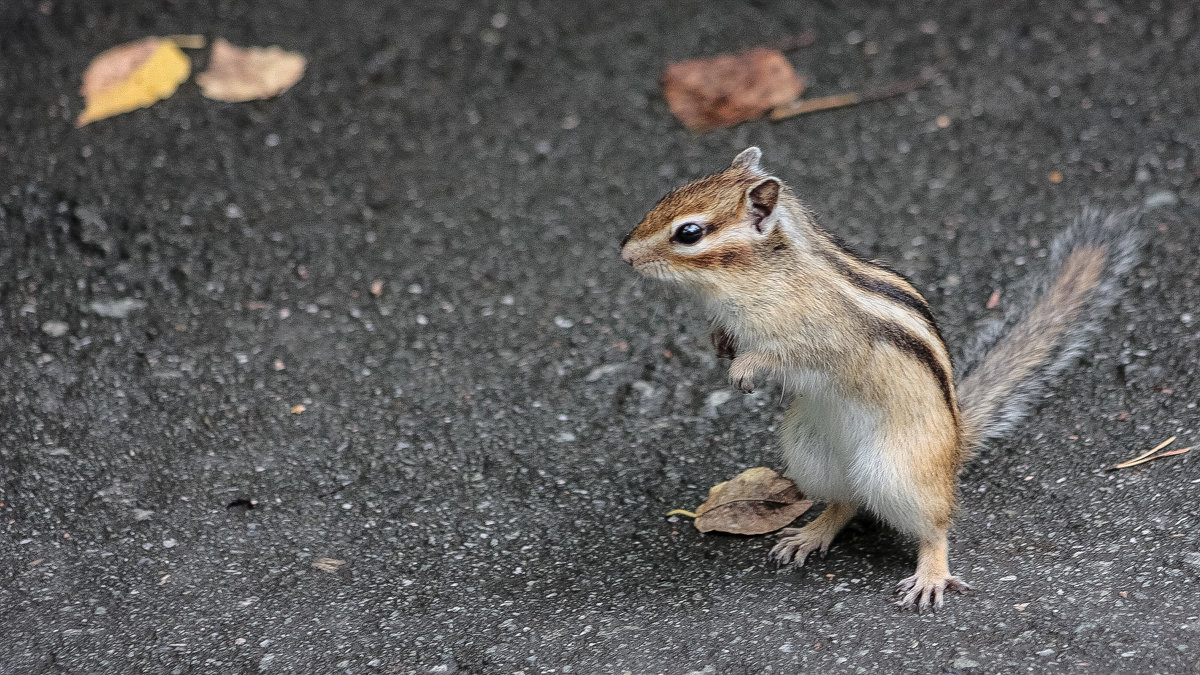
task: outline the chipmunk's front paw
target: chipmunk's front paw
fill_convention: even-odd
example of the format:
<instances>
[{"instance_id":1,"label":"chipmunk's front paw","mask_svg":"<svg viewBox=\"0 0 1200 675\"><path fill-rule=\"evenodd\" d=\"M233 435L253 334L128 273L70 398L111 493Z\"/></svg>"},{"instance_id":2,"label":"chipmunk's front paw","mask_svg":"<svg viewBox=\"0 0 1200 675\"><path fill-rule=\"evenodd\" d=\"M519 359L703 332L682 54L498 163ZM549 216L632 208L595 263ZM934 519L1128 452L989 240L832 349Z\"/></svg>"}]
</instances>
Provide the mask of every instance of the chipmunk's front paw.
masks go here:
<instances>
[{"instance_id":1,"label":"chipmunk's front paw","mask_svg":"<svg viewBox=\"0 0 1200 675\"><path fill-rule=\"evenodd\" d=\"M745 357L734 358L734 360L730 367L729 374L730 381L733 386L743 393L748 394L754 392L754 384L753 380L755 373L754 364L750 363Z\"/></svg>"},{"instance_id":2,"label":"chipmunk's front paw","mask_svg":"<svg viewBox=\"0 0 1200 675\"><path fill-rule=\"evenodd\" d=\"M942 608L944 592L949 589L963 595L970 591L970 586L956 576L930 577L918 573L899 582L895 593L904 595L896 604L903 610L915 610L918 614L928 610L936 610Z\"/></svg>"}]
</instances>

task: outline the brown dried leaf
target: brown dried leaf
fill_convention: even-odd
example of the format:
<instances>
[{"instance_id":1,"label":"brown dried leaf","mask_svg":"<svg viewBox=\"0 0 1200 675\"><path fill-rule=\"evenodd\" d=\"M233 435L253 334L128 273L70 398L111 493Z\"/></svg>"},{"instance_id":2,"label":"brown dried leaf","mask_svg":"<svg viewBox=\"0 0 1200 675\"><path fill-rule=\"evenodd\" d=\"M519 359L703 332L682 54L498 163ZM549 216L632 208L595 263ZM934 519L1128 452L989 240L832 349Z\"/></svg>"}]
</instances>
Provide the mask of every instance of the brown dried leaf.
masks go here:
<instances>
[{"instance_id":1,"label":"brown dried leaf","mask_svg":"<svg viewBox=\"0 0 1200 675\"><path fill-rule=\"evenodd\" d=\"M227 102L239 102L268 98L284 92L300 80L304 73L307 61L301 54L284 50L277 46L238 48L222 38L214 40L208 69L195 77L204 97Z\"/></svg>"},{"instance_id":2,"label":"brown dried leaf","mask_svg":"<svg viewBox=\"0 0 1200 675\"><path fill-rule=\"evenodd\" d=\"M699 59L669 64L664 74L662 82L665 97L672 113L692 131L704 131L756 118L773 107L794 100L804 89L804 79L797 74L779 50L757 48L738 54L726 54L706 59Z\"/></svg>"},{"instance_id":3,"label":"brown dried leaf","mask_svg":"<svg viewBox=\"0 0 1200 675\"><path fill-rule=\"evenodd\" d=\"M811 507L812 501L804 498L795 483L766 467L756 467L747 470L730 480L712 487L706 502L696 509L695 527L702 532L716 531L752 535L768 533L786 526Z\"/></svg>"}]
</instances>

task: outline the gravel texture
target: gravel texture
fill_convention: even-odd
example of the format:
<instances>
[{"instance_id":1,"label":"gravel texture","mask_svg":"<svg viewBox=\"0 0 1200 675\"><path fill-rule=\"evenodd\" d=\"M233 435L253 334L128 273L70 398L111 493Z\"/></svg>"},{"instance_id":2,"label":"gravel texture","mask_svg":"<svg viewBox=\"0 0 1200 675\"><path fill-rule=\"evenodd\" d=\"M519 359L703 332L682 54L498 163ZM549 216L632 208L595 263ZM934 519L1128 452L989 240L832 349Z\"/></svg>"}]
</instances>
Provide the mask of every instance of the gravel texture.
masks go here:
<instances>
[{"instance_id":1,"label":"gravel texture","mask_svg":"<svg viewBox=\"0 0 1200 675\"><path fill-rule=\"evenodd\" d=\"M0 553L0 671L7 673L332 673L1197 672L1200 668L1200 457L1193 453L1114 472L1104 469L1178 434L1177 448L1197 442L1200 245L1200 15L1194 3L912 3L522 2L162 2L10 0L0 6ZM1086 203L1115 210L1147 204L1148 249L1105 333L1022 430L965 471L951 566L978 590L927 616L899 613L888 592L915 564L915 546L869 519L857 519L825 558L795 572L766 564L771 537L703 536L665 511L700 504L707 487L753 465L775 464L773 427L782 412L778 388L730 397L696 306L636 278L617 258L620 239L665 190L717 169L752 142L834 231L912 277L941 317L948 342L961 345L1043 260L1049 238ZM155 107L74 129L80 72L101 49L149 34L198 33L301 51L311 59L305 79L279 99L234 105L203 99L192 82ZM816 96L884 84L942 59L952 67L932 85L904 98L777 123L757 122L696 137L669 116L657 82L666 62L777 41L810 28L816 45L789 55Z\"/></svg>"}]
</instances>

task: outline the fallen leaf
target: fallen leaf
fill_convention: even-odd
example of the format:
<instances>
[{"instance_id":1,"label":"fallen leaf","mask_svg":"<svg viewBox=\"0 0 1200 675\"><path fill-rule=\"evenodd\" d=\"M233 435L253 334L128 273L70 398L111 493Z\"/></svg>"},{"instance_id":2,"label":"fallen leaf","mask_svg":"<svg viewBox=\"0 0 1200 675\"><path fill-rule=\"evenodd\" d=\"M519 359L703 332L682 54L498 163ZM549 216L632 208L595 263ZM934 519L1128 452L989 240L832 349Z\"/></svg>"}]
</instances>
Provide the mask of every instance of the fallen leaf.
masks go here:
<instances>
[{"instance_id":1,"label":"fallen leaf","mask_svg":"<svg viewBox=\"0 0 1200 675\"><path fill-rule=\"evenodd\" d=\"M155 37L150 37L109 49L94 58L83 74L80 92L85 98L85 108L76 121L77 127L118 114L146 107L175 93L179 85L187 79L191 70L190 61L173 41Z\"/></svg>"},{"instance_id":2,"label":"fallen leaf","mask_svg":"<svg viewBox=\"0 0 1200 675\"><path fill-rule=\"evenodd\" d=\"M804 79L797 74L781 52L773 49L756 48L739 54L730 54L669 64L662 79L664 94L672 113L688 128L698 132L731 125L758 117L774 106L793 100L804 90Z\"/></svg>"},{"instance_id":3,"label":"fallen leaf","mask_svg":"<svg viewBox=\"0 0 1200 675\"><path fill-rule=\"evenodd\" d=\"M306 406L302 404L296 404L289 410L293 414L300 414L306 411Z\"/></svg>"},{"instance_id":4,"label":"fallen leaf","mask_svg":"<svg viewBox=\"0 0 1200 675\"><path fill-rule=\"evenodd\" d=\"M277 46L240 48L219 37L213 43L210 62L207 70L195 77L204 97L227 102L239 102L269 98L284 92L300 80L304 73L307 61L301 54L284 50Z\"/></svg>"},{"instance_id":5,"label":"fallen leaf","mask_svg":"<svg viewBox=\"0 0 1200 675\"><path fill-rule=\"evenodd\" d=\"M729 481L718 484L710 489L707 501L696 509L695 527L702 532L716 531L751 535L768 533L786 526L811 507L812 501L804 498L795 483L766 467L755 467L745 471Z\"/></svg>"},{"instance_id":6,"label":"fallen leaf","mask_svg":"<svg viewBox=\"0 0 1200 675\"><path fill-rule=\"evenodd\" d=\"M989 297L985 304L985 308L992 309L999 305L1000 297L1000 291L995 289Z\"/></svg>"}]
</instances>

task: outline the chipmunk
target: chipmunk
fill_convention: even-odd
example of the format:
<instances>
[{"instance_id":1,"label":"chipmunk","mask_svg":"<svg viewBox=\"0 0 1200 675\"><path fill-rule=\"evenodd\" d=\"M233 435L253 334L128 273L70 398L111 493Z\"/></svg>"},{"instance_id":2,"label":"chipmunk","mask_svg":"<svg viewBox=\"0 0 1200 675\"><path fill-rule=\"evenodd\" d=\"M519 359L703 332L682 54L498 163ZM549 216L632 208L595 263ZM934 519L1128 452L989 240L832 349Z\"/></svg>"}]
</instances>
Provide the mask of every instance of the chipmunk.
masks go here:
<instances>
[{"instance_id":1,"label":"chipmunk","mask_svg":"<svg viewBox=\"0 0 1200 675\"><path fill-rule=\"evenodd\" d=\"M1134 212L1106 216L1088 210L1052 242L1048 271L1036 284L1030 300L980 337L962 361L956 382L952 361L927 302L908 280L878 261L864 259L815 224L813 215L781 180L761 168L761 151L754 146L738 154L728 169L667 194L624 240L621 255L639 274L686 287L700 298L712 320L712 337L719 356L731 358L730 383L748 394L759 376L776 378L794 397L778 435L786 473L808 497L828 503L822 514L802 528L785 528L769 556L779 563L801 566L812 551L826 552L835 536L861 508L920 542L916 572L898 584L899 606L920 612L941 607L946 589L964 593L970 587L948 569L948 533L956 504L957 473L980 445L1014 428L1057 374L1076 357L1120 295L1119 279L1134 265L1142 242Z\"/></svg>"}]
</instances>

